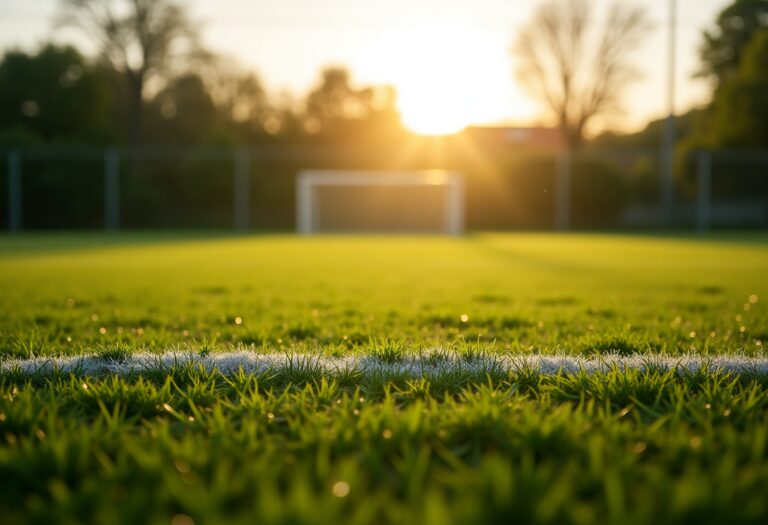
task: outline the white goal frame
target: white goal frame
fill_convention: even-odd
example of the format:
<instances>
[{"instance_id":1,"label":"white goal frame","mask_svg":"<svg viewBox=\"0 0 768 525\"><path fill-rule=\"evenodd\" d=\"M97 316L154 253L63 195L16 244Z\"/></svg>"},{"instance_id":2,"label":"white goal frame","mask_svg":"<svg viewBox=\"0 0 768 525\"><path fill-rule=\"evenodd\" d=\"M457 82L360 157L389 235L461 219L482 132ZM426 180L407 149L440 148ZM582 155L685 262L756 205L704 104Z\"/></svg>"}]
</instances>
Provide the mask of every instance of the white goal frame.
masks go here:
<instances>
[{"instance_id":1,"label":"white goal frame","mask_svg":"<svg viewBox=\"0 0 768 525\"><path fill-rule=\"evenodd\" d=\"M464 231L464 180L462 174L454 171L440 170L391 171L373 170L308 170L298 173L296 188L296 219L297 229L300 234L307 235L322 232L318 226L318 203L315 188L333 186L398 186L402 187L417 186L446 186L445 213L443 219L442 233L450 235L461 235Z\"/></svg>"}]
</instances>

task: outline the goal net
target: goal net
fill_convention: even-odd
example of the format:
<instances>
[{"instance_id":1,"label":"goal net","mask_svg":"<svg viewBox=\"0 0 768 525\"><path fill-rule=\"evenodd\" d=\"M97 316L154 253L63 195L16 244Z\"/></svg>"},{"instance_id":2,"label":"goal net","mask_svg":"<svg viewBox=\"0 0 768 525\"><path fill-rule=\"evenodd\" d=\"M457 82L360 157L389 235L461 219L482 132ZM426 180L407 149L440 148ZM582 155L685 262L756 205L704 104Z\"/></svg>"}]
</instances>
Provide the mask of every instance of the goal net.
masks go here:
<instances>
[{"instance_id":1,"label":"goal net","mask_svg":"<svg viewBox=\"0 0 768 525\"><path fill-rule=\"evenodd\" d=\"M463 178L459 173L440 170L410 171L345 171L326 170L322 171L303 171L297 177L297 230L302 234L325 233L384 232L443 233L453 235L462 234L464 226L464 189Z\"/></svg>"}]
</instances>

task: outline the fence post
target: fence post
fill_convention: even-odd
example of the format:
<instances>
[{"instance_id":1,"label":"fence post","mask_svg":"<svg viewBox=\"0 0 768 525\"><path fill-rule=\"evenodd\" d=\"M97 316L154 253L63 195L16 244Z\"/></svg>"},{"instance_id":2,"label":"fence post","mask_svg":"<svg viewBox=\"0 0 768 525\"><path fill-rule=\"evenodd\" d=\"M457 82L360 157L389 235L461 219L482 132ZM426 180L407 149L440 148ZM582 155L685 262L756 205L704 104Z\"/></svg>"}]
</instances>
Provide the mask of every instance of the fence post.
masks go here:
<instances>
[{"instance_id":1,"label":"fence post","mask_svg":"<svg viewBox=\"0 0 768 525\"><path fill-rule=\"evenodd\" d=\"M8 230L12 233L17 233L21 231L23 226L22 180L21 152L15 150L9 152L7 160L8 178Z\"/></svg>"},{"instance_id":2,"label":"fence post","mask_svg":"<svg viewBox=\"0 0 768 525\"><path fill-rule=\"evenodd\" d=\"M569 230L570 226L571 182L572 159L569 151L566 148L560 155L558 159L556 183L555 210L555 224L557 229L563 231Z\"/></svg>"},{"instance_id":3,"label":"fence post","mask_svg":"<svg viewBox=\"0 0 768 525\"><path fill-rule=\"evenodd\" d=\"M234 221L235 229L241 231L248 231L250 224L250 157L249 153L246 149L242 148L235 151L234 166Z\"/></svg>"},{"instance_id":4,"label":"fence post","mask_svg":"<svg viewBox=\"0 0 768 525\"><path fill-rule=\"evenodd\" d=\"M117 231L120 227L120 179L119 166L120 160L118 151L115 147L105 150L104 161L104 226L106 231Z\"/></svg>"},{"instance_id":5,"label":"fence post","mask_svg":"<svg viewBox=\"0 0 768 525\"><path fill-rule=\"evenodd\" d=\"M707 151L701 151L698 153L697 166L698 183L697 202L697 226L699 233L704 234L709 233L711 226L711 178L712 160L711 153Z\"/></svg>"}]
</instances>

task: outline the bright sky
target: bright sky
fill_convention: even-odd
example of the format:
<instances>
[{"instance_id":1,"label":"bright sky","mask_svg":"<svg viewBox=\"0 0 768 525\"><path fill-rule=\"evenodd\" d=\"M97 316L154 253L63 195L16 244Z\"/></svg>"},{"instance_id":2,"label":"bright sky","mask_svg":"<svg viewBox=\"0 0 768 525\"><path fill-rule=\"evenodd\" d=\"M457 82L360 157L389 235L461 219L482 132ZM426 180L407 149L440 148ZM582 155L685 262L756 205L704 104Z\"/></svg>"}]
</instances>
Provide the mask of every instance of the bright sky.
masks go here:
<instances>
[{"instance_id":1,"label":"bright sky","mask_svg":"<svg viewBox=\"0 0 768 525\"><path fill-rule=\"evenodd\" d=\"M349 67L358 83L388 83L397 87L400 108L406 123L418 131L439 131L471 124L531 123L541 119L541 107L514 83L514 59L510 51L518 27L528 19L538 0L321 0L186 0L193 16L204 22L203 37L209 48L237 57L243 63L256 69L264 82L275 94L286 90L299 97L317 81L319 70L326 65L343 65ZM657 27L636 54L636 61L645 76L625 95L623 115L601 125L623 130L633 130L666 112L666 49L669 0L637 0L646 5ZM678 72L678 111L706 100L707 85L691 78L697 67L701 32L730 0L679 0ZM29 50L51 37L51 25L59 0L0 0L0 47L19 46ZM53 35L56 41L74 41L73 33L60 30ZM595 0L595 18L599 19L609 0Z\"/></svg>"}]
</instances>

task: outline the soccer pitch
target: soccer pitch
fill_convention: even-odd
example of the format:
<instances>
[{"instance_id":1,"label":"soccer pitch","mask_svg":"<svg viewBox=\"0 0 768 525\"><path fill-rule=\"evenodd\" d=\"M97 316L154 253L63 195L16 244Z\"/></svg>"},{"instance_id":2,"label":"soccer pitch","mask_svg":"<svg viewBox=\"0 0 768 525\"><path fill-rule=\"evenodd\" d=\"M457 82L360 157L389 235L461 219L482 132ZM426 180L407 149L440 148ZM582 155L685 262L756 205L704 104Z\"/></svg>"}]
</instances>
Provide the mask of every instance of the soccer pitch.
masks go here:
<instances>
[{"instance_id":1,"label":"soccer pitch","mask_svg":"<svg viewBox=\"0 0 768 525\"><path fill-rule=\"evenodd\" d=\"M725 235L706 238L636 235L475 234L463 238L370 236L328 237L124 234L2 237L0 241L0 514L2 522L189 523L755 523L768 521L768 314L768 235Z\"/></svg>"}]
</instances>

